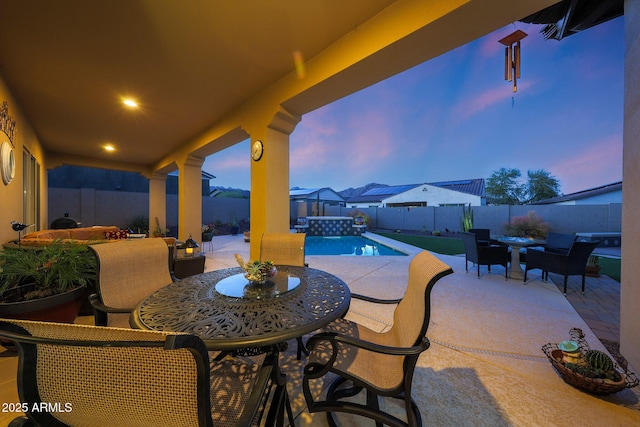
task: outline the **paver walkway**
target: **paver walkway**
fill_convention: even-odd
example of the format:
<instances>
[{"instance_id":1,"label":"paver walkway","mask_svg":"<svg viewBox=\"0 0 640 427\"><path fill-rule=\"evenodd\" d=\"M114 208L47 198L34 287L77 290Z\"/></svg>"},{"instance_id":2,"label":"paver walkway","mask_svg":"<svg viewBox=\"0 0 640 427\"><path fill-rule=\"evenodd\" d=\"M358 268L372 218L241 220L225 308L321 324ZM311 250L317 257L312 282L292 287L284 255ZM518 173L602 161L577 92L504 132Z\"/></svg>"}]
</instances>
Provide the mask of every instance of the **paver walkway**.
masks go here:
<instances>
[{"instance_id":1,"label":"paver walkway","mask_svg":"<svg viewBox=\"0 0 640 427\"><path fill-rule=\"evenodd\" d=\"M596 335L600 339L616 342L620 342L620 283L603 275L597 278L591 277L586 278L585 294L581 294L581 276L569 276L566 298ZM563 279L561 275L550 274L550 279L562 290Z\"/></svg>"}]
</instances>

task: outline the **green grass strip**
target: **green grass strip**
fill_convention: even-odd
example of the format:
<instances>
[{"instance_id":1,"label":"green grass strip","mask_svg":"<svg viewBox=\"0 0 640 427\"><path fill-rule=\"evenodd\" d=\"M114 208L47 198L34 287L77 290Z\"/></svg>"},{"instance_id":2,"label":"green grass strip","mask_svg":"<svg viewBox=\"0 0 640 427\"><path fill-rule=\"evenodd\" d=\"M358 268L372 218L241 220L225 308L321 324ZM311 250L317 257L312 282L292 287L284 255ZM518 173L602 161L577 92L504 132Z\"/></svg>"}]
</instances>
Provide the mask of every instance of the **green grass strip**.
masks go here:
<instances>
[{"instance_id":1,"label":"green grass strip","mask_svg":"<svg viewBox=\"0 0 640 427\"><path fill-rule=\"evenodd\" d=\"M437 253L447 255L455 255L464 253L464 247L461 239L457 238L440 237L417 235L379 232L376 232L376 234L399 241L427 250Z\"/></svg>"}]
</instances>

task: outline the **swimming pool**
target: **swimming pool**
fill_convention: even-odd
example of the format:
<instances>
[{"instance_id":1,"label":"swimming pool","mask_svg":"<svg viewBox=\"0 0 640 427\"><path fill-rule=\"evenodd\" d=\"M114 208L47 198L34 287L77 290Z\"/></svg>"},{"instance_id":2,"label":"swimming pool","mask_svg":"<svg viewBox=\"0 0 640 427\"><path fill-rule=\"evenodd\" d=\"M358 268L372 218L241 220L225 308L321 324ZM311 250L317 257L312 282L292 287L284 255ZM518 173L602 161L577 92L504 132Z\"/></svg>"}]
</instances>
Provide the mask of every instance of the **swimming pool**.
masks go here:
<instances>
[{"instance_id":1,"label":"swimming pool","mask_svg":"<svg viewBox=\"0 0 640 427\"><path fill-rule=\"evenodd\" d=\"M349 256L407 256L407 254L374 241L365 237L356 236L323 237L321 236L307 236L305 246L305 255L326 255Z\"/></svg>"}]
</instances>

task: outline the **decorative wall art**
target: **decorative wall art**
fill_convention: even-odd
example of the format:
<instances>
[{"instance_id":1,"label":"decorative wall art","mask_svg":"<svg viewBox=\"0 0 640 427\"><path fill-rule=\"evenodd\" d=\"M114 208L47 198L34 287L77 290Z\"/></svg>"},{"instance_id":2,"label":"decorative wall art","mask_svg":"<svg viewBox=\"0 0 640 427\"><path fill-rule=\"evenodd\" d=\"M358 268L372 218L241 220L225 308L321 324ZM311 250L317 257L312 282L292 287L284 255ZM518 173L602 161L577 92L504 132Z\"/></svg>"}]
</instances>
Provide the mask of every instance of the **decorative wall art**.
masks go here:
<instances>
[{"instance_id":1,"label":"decorative wall art","mask_svg":"<svg viewBox=\"0 0 640 427\"><path fill-rule=\"evenodd\" d=\"M8 113L8 105L5 100L0 108L0 172L4 184L7 185L12 181L15 176L15 171L16 167L15 156L13 150L14 146L13 141L16 129L16 123Z\"/></svg>"}]
</instances>

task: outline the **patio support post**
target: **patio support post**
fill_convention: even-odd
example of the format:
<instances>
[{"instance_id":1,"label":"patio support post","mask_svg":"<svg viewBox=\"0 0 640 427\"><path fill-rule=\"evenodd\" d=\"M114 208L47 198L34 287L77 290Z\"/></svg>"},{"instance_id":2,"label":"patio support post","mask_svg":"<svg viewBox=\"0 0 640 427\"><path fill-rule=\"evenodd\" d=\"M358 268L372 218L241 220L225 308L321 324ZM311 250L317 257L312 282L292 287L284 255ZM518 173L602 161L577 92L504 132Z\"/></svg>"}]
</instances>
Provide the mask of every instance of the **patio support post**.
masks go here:
<instances>
[{"instance_id":1,"label":"patio support post","mask_svg":"<svg viewBox=\"0 0 640 427\"><path fill-rule=\"evenodd\" d=\"M640 133L640 75L638 71L640 67L640 3L633 0L626 0L624 4L625 36L623 145L623 166L622 211L621 271L620 314L620 351L636 371L640 368L640 319L637 313L640 305L640 287L637 280L640 275L640 266L637 261L640 255L640 224L637 218L637 214L640 207L640 193L638 189L640 182L640 145L637 140Z\"/></svg>"},{"instance_id":2,"label":"patio support post","mask_svg":"<svg viewBox=\"0 0 640 427\"><path fill-rule=\"evenodd\" d=\"M178 161L178 169L179 173L178 184L178 239L185 240L190 236L201 245L202 207L202 165L204 162L204 158L191 155L187 155L185 159Z\"/></svg>"},{"instance_id":3,"label":"patio support post","mask_svg":"<svg viewBox=\"0 0 640 427\"><path fill-rule=\"evenodd\" d=\"M157 218L160 225L163 229L166 228L166 184L167 174L155 172L149 180L149 231L151 234L156 226L155 218ZM137 233L137 229L132 231Z\"/></svg>"},{"instance_id":4,"label":"patio support post","mask_svg":"<svg viewBox=\"0 0 640 427\"><path fill-rule=\"evenodd\" d=\"M263 156L257 161L251 160L251 187L250 210L251 233L250 246L250 259L260 259L260 240L263 232L287 232L290 228L289 179L289 136L301 118L280 108L266 128L251 132L251 143L257 140L261 140L264 147Z\"/></svg>"}]
</instances>

